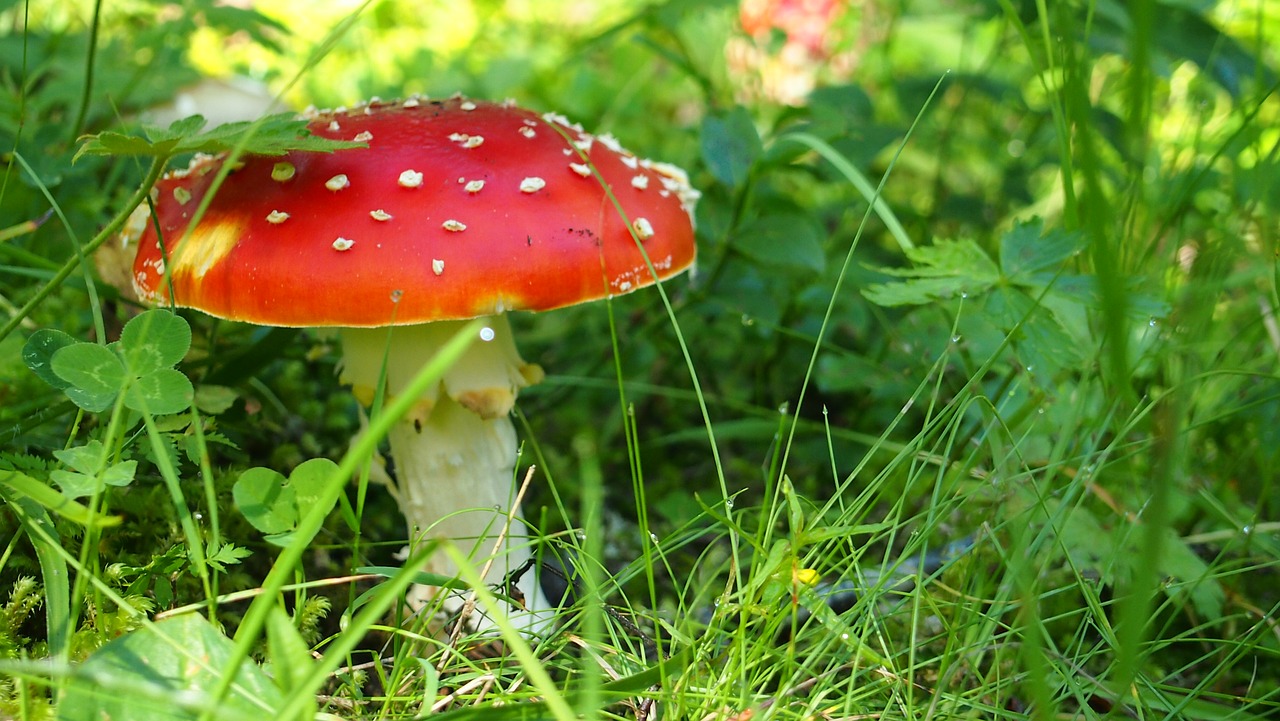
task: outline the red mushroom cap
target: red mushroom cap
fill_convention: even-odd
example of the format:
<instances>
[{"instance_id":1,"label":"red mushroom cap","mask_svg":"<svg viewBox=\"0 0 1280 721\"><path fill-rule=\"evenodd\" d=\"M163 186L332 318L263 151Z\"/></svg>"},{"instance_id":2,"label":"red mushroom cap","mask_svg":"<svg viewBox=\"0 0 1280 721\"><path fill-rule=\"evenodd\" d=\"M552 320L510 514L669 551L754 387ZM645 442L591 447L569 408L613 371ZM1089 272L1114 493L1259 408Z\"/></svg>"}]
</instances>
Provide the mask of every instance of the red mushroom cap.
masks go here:
<instances>
[{"instance_id":1,"label":"red mushroom cap","mask_svg":"<svg viewBox=\"0 0 1280 721\"><path fill-rule=\"evenodd\" d=\"M314 113L308 129L318 136L367 142L368 147L327 153L295 151L282 157L242 156L194 228L189 224L225 158L197 158L188 169L171 174L157 184L155 210L165 247L157 240L155 221L142 230L133 268L134 287L140 299L168 303L167 268L175 304L229 319L269 325L366 327L468 318L511 310L546 310L624 293L655 282L631 233L633 229L661 279L689 268L695 257L692 206L698 196L677 167L636 158L609 136L592 136L557 115L538 115L514 106L455 98L443 101L410 100ZM625 222L592 171L593 165L627 214Z\"/></svg>"}]
</instances>

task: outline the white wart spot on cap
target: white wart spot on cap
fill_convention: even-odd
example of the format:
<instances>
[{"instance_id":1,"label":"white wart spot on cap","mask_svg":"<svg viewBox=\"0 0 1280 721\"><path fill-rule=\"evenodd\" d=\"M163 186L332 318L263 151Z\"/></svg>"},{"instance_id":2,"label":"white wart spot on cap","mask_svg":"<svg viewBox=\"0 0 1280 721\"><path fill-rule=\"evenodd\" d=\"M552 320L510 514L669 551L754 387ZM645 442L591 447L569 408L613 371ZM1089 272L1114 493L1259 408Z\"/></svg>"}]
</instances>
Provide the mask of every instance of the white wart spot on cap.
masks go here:
<instances>
[{"instance_id":1,"label":"white wart spot on cap","mask_svg":"<svg viewBox=\"0 0 1280 721\"><path fill-rule=\"evenodd\" d=\"M186 205L191 199L191 194L187 189L180 186L178 186L173 189L173 198L181 205Z\"/></svg>"},{"instance_id":2,"label":"white wart spot on cap","mask_svg":"<svg viewBox=\"0 0 1280 721\"><path fill-rule=\"evenodd\" d=\"M569 166L572 171L582 177L590 177L592 173L590 166L584 163L570 163Z\"/></svg>"},{"instance_id":3,"label":"white wart spot on cap","mask_svg":"<svg viewBox=\"0 0 1280 721\"><path fill-rule=\"evenodd\" d=\"M416 188L422 185L424 176L423 173L410 169L402 172L399 176L397 182L401 187L410 188Z\"/></svg>"},{"instance_id":4,"label":"white wart spot on cap","mask_svg":"<svg viewBox=\"0 0 1280 721\"><path fill-rule=\"evenodd\" d=\"M475 148L483 144L484 140L483 136L477 135L471 135L463 133L452 133L449 137L450 140L459 144L463 147L470 149Z\"/></svg>"},{"instance_id":5,"label":"white wart spot on cap","mask_svg":"<svg viewBox=\"0 0 1280 721\"><path fill-rule=\"evenodd\" d=\"M438 276L442 274L445 264L443 260L439 259L432 259L432 270L434 274Z\"/></svg>"},{"instance_id":6,"label":"white wart spot on cap","mask_svg":"<svg viewBox=\"0 0 1280 721\"><path fill-rule=\"evenodd\" d=\"M356 142L363 142L367 143L373 139L372 133L368 131L363 131L357 134L353 139Z\"/></svg>"},{"instance_id":7,"label":"white wart spot on cap","mask_svg":"<svg viewBox=\"0 0 1280 721\"><path fill-rule=\"evenodd\" d=\"M335 192L349 187L350 183L347 175L343 174L337 174L325 182L325 186L330 190Z\"/></svg>"},{"instance_id":8,"label":"white wart spot on cap","mask_svg":"<svg viewBox=\"0 0 1280 721\"><path fill-rule=\"evenodd\" d=\"M370 212L370 216L377 221L386 221L392 219L393 216L382 209L377 209Z\"/></svg>"},{"instance_id":9,"label":"white wart spot on cap","mask_svg":"<svg viewBox=\"0 0 1280 721\"><path fill-rule=\"evenodd\" d=\"M267 222L273 224L280 224L287 220L290 216L289 213L276 210L272 210L266 217Z\"/></svg>"},{"instance_id":10,"label":"white wart spot on cap","mask_svg":"<svg viewBox=\"0 0 1280 721\"><path fill-rule=\"evenodd\" d=\"M333 241L332 246L334 250L342 252L342 251L346 251L352 248L354 244L353 240L342 237L338 237Z\"/></svg>"},{"instance_id":11,"label":"white wart spot on cap","mask_svg":"<svg viewBox=\"0 0 1280 721\"><path fill-rule=\"evenodd\" d=\"M518 132L523 136L530 139L534 138L536 134L535 130L531 127L525 126L520 127Z\"/></svg>"},{"instance_id":12,"label":"white wart spot on cap","mask_svg":"<svg viewBox=\"0 0 1280 721\"><path fill-rule=\"evenodd\" d=\"M468 182L463 186L467 193L478 193L485 185L485 180L473 180Z\"/></svg>"},{"instance_id":13,"label":"white wart spot on cap","mask_svg":"<svg viewBox=\"0 0 1280 721\"><path fill-rule=\"evenodd\" d=\"M454 219L450 219L442 222L442 227L446 230L453 232L460 232L466 230L466 225L461 222Z\"/></svg>"},{"instance_id":14,"label":"white wart spot on cap","mask_svg":"<svg viewBox=\"0 0 1280 721\"><path fill-rule=\"evenodd\" d=\"M606 133L595 137L605 146L616 153L622 153L624 152L622 147L615 137L610 134Z\"/></svg>"},{"instance_id":15,"label":"white wart spot on cap","mask_svg":"<svg viewBox=\"0 0 1280 721\"><path fill-rule=\"evenodd\" d=\"M639 174L631 178L631 185L636 188L642 190L646 189L649 184L649 178L647 175Z\"/></svg>"},{"instance_id":16,"label":"white wart spot on cap","mask_svg":"<svg viewBox=\"0 0 1280 721\"><path fill-rule=\"evenodd\" d=\"M634 229L638 238L645 240L652 237L655 233L651 223L645 218L636 218L633 224Z\"/></svg>"},{"instance_id":17,"label":"white wart spot on cap","mask_svg":"<svg viewBox=\"0 0 1280 721\"><path fill-rule=\"evenodd\" d=\"M542 189L546 186L546 181L539 177L525 177L520 184L520 190L525 193L534 193Z\"/></svg>"}]
</instances>

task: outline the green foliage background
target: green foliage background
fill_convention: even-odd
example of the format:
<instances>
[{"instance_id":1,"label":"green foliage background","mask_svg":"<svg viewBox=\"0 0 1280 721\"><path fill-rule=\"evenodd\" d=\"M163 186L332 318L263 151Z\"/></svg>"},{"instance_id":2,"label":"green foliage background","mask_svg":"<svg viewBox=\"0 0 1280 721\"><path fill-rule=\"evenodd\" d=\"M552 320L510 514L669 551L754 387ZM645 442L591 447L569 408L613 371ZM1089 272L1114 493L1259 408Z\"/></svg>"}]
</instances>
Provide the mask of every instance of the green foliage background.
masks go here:
<instances>
[{"instance_id":1,"label":"green foliage background","mask_svg":"<svg viewBox=\"0 0 1280 721\"><path fill-rule=\"evenodd\" d=\"M674 718L914 716L1092 717L1118 713L1194 718L1263 718L1280 706L1277 479L1280 463L1279 303L1280 203L1280 5L1273 1L854 2L834 18L820 56L790 67L784 29L748 34L730 1L258 3L252 9L212 2L0 2L0 278L0 594L0 716L83 718L97 712L93 684L144 682L119 670L117 636L154 650L180 625L214 665L190 683L241 702L254 698L284 716L409 716L486 673L530 714L565 717L564 708L636 717L623 698L658 698ZM148 154L181 165L191 150L273 150L298 141L287 119L201 134L198 122L139 130L138 117L202 75L255 77L293 106L349 106L369 96L465 93L562 113L642 154L686 167L700 190L698 271L666 285L671 312L653 291L515 321L524 355L550 372L519 401L525 460L540 467L524 513L558 551L575 554L593 596L566 616L565 633L536 643L547 677L524 687L517 642L487 668L388 612L408 575L341 581L356 569L393 567L405 534L393 501L368 481L347 486L321 459L343 460L360 422L323 336L223 323L185 311L154 335L127 324L137 309L95 271L88 247L106 242L154 173ZM237 507L232 488L243 477L296 481L309 500L332 490L337 508L312 530L302 508ZM457 713L492 713L474 687L456 696ZM148 614L191 605L207 619L152 622ZM239 672L270 692L229 691ZM198 718L199 702L173 709L174 718ZM267 586L252 606L232 594Z\"/></svg>"}]
</instances>

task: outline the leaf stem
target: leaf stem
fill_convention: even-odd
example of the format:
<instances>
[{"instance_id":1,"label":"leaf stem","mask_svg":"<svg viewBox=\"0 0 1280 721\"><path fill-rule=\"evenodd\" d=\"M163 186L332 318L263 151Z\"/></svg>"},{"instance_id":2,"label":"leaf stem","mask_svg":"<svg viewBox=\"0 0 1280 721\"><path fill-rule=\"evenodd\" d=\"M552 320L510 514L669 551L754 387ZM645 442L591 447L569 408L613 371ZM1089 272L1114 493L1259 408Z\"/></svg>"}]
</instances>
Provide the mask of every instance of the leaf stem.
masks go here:
<instances>
[{"instance_id":1,"label":"leaf stem","mask_svg":"<svg viewBox=\"0 0 1280 721\"><path fill-rule=\"evenodd\" d=\"M83 247L83 254L86 258L105 242L116 235L132 213L145 199L151 188L160 177L169 159L166 155L154 158L142 184L125 205L123 210L88 243ZM80 254L68 260L40 290L20 308L16 311L0 330L0 341L5 338L41 303L61 285L80 265Z\"/></svg>"}]
</instances>

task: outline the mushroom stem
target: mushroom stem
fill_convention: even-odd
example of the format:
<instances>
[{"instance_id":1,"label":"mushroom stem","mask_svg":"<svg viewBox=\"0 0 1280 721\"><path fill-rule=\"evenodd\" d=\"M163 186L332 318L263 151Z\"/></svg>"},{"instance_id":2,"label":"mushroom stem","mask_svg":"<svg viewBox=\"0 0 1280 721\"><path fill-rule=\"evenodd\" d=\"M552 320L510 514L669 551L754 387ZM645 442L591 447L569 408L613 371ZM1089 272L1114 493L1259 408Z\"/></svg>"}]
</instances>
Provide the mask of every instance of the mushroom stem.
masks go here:
<instances>
[{"instance_id":1,"label":"mushroom stem","mask_svg":"<svg viewBox=\"0 0 1280 721\"><path fill-rule=\"evenodd\" d=\"M495 585L532 557L524 523L514 518L498 548L493 545L506 523L507 509L512 507L517 440L510 413L519 389L542 379L542 369L519 358L505 315L491 318L484 333L445 375L439 386L420 397L413 410L395 425L388 436L396 480L392 490L407 521L412 540L446 538L457 544L482 569L491 556L493 562L484 580ZM342 376L362 403L370 405L381 374L385 348L387 394L399 394L421 367L463 323L447 321L394 328L388 347L386 329L341 329L344 353ZM542 626L538 612L551 609L538 586L536 572L526 573L517 584L530 611L528 620L516 619L516 626L533 630ZM422 570L454 578L459 571L443 552L434 554ZM409 594L409 602L417 608L437 596L438 587L416 586ZM444 606L451 612L462 604L449 599Z\"/></svg>"}]
</instances>

